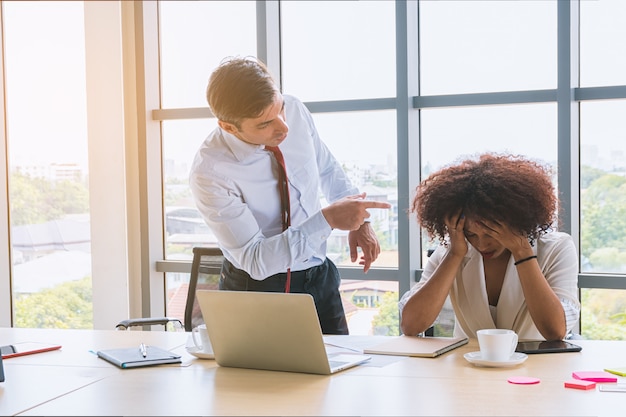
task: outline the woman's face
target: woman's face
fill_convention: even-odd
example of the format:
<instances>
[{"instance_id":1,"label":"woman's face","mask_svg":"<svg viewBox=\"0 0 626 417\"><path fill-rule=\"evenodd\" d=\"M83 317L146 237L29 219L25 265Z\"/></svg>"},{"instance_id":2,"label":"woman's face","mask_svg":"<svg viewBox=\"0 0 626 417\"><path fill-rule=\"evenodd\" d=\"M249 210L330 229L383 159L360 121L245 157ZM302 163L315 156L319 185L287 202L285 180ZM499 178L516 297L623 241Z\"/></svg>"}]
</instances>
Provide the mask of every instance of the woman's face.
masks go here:
<instances>
[{"instance_id":1,"label":"woman's face","mask_svg":"<svg viewBox=\"0 0 626 417\"><path fill-rule=\"evenodd\" d=\"M508 256L508 252L504 246L497 240L489 234L490 229L484 226L479 220L467 218L465 222L464 231L465 237L474 248L479 251L485 260L496 258L505 254Z\"/></svg>"}]
</instances>

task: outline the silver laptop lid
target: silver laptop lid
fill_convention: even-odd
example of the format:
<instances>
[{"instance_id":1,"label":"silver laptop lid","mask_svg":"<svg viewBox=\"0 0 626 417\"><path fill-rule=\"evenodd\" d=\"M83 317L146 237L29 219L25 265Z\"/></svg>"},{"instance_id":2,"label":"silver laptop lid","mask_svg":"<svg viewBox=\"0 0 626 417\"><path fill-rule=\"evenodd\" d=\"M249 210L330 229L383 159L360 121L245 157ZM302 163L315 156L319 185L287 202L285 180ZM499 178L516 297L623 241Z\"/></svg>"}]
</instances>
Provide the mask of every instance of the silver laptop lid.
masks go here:
<instances>
[{"instance_id":1,"label":"silver laptop lid","mask_svg":"<svg viewBox=\"0 0 626 417\"><path fill-rule=\"evenodd\" d=\"M197 296L207 328L217 363L221 366L284 371L323 374L330 374L331 372L320 326L312 296L308 294L292 293L256 292L213 290L197 290Z\"/></svg>"}]
</instances>

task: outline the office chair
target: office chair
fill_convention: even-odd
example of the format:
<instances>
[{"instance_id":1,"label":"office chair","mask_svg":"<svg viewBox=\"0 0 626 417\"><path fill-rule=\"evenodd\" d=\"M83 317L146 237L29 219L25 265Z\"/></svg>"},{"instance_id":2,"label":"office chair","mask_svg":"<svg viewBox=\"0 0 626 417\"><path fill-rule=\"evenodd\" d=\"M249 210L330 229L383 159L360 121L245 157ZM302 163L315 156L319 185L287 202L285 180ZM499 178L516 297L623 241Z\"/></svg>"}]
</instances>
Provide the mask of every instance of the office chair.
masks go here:
<instances>
[{"instance_id":1,"label":"office chair","mask_svg":"<svg viewBox=\"0 0 626 417\"><path fill-rule=\"evenodd\" d=\"M126 330L132 327L138 326L163 325L166 330L173 327L174 331L183 329L188 332L203 322L201 311L195 295L197 289L218 289L222 263L223 259L223 255L220 249L216 247L194 247L192 266L184 306L184 318L173 316L140 318L128 319L120 321L116 326L116 330ZM171 300L167 310L173 310L173 303L176 300ZM184 289L182 285L180 289Z\"/></svg>"}]
</instances>

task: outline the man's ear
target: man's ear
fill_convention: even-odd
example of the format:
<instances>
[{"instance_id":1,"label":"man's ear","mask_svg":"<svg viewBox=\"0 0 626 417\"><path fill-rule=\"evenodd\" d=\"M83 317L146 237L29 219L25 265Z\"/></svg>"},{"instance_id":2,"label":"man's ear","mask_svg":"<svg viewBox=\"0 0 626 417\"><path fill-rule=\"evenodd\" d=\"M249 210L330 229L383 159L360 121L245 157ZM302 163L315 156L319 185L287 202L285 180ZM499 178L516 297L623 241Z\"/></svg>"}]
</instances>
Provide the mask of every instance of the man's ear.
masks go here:
<instances>
[{"instance_id":1,"label":"man's ear","mask_svg":"<svg viewBox=\"0 0 626 417\"><path fill-rule=\"evenodd\" d=\"M218 120L218 124L222 129L231 134L236 134L239 130L234 124L230 123L220 120Z\"/></svg>"}]
</instances>

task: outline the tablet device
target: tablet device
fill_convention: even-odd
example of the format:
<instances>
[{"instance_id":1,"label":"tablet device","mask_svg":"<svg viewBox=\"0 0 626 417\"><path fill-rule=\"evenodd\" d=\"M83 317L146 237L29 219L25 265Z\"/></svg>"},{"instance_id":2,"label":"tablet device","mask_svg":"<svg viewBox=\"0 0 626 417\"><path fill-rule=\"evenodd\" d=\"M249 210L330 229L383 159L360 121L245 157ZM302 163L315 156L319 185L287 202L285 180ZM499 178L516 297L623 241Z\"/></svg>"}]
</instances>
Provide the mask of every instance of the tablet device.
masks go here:
<instances>
[{"instance_id":1,"label":"tablet device","mask_svg":"<svg viewBox=\"0 0 626 417\"><path fill-rule=\"evenodd\" d=\"M555 341L522 341L517 344L516 352L527 353L525 354L548 353L571 352L579 352L583 348L568 341L560 340Z\"/></svg>"}]
</instances>

